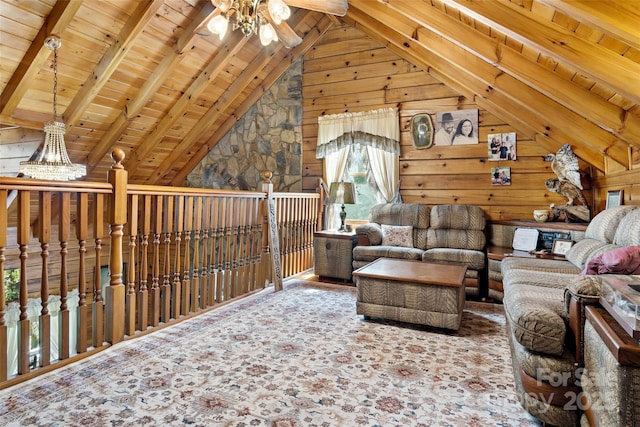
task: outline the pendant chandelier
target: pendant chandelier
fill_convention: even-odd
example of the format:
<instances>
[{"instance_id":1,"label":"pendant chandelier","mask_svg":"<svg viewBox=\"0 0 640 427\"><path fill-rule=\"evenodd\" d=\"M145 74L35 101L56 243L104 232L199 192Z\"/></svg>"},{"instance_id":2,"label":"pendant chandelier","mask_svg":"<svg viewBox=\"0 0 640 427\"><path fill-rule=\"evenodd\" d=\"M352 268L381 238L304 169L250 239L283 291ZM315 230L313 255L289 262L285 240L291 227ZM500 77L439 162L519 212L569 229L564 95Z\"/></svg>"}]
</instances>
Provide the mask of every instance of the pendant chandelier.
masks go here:
<instances>
[{"instance_id":1,"label":"pendant chandelier","mask_svg":"<svg viewBox=\"0 0 640 427\"><path fill-rule=\"evenodd\" d=\"M42 149L37 155L36 160L31 160L20 163L19 172L36 179L63 181L73 180L82 177L86 175L86 166L72 163L68 156L64 140L65 128L65 124L57 120L57 51L61 44L61 40L55 36L50 36L45 41L45 46L54 52L53 65L54 79L53 102L53 121L45 123L44 127L45 137L44 145Z\"/></svg>"},{"instance_id":2,"label":"pendant chandelier","mask_svg":"<svg viewBox=\"0 0 640 427\"><path fill-rule=\"evenodd\" d=\"M207 23L207 28L214 34L218 34L221 41L228 30L229 21L233 21L233 30L240 29L247 38L257 33L263 46L267 46L273 41L278 41L275 30L267 18L266 12L276 26L290 17L291 12L288 6L281 0L211 0L214 6L222 12Z\"/></svg>"}]
</instances>

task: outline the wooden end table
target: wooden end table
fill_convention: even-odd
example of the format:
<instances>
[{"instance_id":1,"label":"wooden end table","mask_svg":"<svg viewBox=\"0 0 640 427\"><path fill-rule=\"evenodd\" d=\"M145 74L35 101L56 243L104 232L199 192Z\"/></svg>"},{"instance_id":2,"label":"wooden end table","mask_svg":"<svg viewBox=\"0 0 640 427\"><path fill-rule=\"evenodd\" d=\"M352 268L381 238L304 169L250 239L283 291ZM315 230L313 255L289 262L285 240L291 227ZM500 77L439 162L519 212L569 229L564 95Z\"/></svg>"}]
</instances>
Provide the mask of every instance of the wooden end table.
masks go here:
<instances>
[{"instance_id":1,"label":"wooden end table","mask_svg":"<svg viewBox=\"0 0 640 427\"><path fill-rule=\"evenodd\" d=\"M321 278L332 278L350 282L352 279L352 273L353 269L352 264L353 259L352 252L357 242L357 236L355 231L347 232L341 232L337 230L323 230L314 233L314 273Z\"/></svg>"}]
</instances>

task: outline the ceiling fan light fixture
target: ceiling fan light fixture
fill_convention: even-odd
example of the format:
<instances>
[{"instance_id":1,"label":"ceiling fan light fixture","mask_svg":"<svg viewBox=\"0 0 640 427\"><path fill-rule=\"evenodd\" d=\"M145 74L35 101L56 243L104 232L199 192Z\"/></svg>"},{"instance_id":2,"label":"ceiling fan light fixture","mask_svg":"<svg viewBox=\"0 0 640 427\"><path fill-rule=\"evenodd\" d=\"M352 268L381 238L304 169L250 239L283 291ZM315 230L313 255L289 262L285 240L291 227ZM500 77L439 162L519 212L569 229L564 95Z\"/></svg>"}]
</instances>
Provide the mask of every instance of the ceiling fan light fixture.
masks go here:
<instances>
[{"instance_id":1,"label":"ceiling fan light fixture","mask_svg":"<svg viewBox=\"0 0 640 427\"><path fill-rule=\"evenodd\" d=\"M283 21L289 18L291 14L290 8L285 4L283 0L268 0L268 10L270 15L275 23L279 24Z\"/></svg>"},{"instance_id":2,"label":"ceiling fan light fixture","mask_svg":"<svg viewBox=\"0 0 640 427\"><path fill-rule=\"evenodd\" d=\"M207 27L211 33L218 35L221 41L227 33L228 25L228 20L222 15L217 15L212 19L208 22Z\"/></svg>"},{"instance_id":3,"label":"ceiling fan light fixture","mask_svg":"<svg viewBox=\"0 0 640 427\"><path fill-rule=\"evenodd\" d=\"M207 27L212 34L218 34L221 41L227 31L230 21L233 26L233 30L240 29L247 38L255 34L259 36L261 44L265 46L269 45L272 41L278 41L276 30L271 23L278 25L291 16L291 10L283 0L211 0L213 5L221 12L213 18L207 23Z\"/></svg>"},{"instance_id":4,"label":"ceiling fan light fixture","mask_svg":"<svg viewBox=\"0 0 640 427\"><path fill-rule=\"evenodd\" d=\"M273 41L278 41L278 39L275 30L271 24L267 22L261 25L259 31L259 37L262 45L265 46L269 45Z\"/></svg>"}]
</instances>

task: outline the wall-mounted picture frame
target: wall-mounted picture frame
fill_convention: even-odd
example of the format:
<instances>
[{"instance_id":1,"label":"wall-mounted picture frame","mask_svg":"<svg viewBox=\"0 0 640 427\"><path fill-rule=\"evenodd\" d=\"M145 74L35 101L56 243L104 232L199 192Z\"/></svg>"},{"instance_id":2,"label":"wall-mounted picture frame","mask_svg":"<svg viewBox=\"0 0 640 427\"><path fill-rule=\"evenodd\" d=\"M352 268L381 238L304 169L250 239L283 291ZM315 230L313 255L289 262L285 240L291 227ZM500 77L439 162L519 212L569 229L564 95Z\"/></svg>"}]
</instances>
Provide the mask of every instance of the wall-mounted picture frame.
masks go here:
<instances>
[{"instance_id":1,"label":"wall-mounted picture frame","mask_svg":"<svg viewBox=\"0 0 640 427\"><path fill-rule=\"evenodd\" d=\"M510 132L510 133L488 134L488 161L516 160L516 132Z\"/></svg>"},{"instance_id":2,"label":"wall-mounted picture frame","mask_svg":"<svg viewBox=\"0 0 640 427\"><path fill-rule=\"evenodd\" d=\"M575 243L571 240L567 239L556 239L553 241L553 245L551 250L552 254L556 255L560 255L564 256L569 250L573 245Z\"/></svg>"},{"instance_id":3,"label":"wall-mounted picture frame","mask_svg":"<svg viewBox=\"0 0 640 427\"><path fill-rule=\"evenodd\" d=\"M491 170L491 179L492 185L497 186L511 185L511 175L509 167L492 167Z\"/></svg>"},{"instance_id":4,"label":"wall-mounted picture frame","mask_svg":"<svg viewBox=\"0 0 640 427\"><path fill-rule=\"evenodd\" d=\"M608 191L607 194L606 203L606 207L604 208L608 209L612 207L616 207L622 205L623 199L623 190L615 190L611 191Z\"/></svg>"},{"instance_id":5,"label":"wall-mounted picture frame","mask_svg":"<svg viewBox=\"0 0 640 427\"><path fill-rule=\"evenodd\" d=\"M413 147L417 149L422 149L429 148L433 145L434 129L432 118L429 114L416 114L411 119L411 135Z\"/></svg>"},{"instance_id":6,"label":"wall-mounted picture frame","mask_svg":"<svg viewBox=\"0 0 640 427\"><path fill-rule=\"evenodd\" d=\"M458 110L436 113L436 120L438 127L435 133L434 140L434 145L458 145L479 144L478 134L479 114L479 109L470 109L468 110Z\"/></svg>"}]
</instances>

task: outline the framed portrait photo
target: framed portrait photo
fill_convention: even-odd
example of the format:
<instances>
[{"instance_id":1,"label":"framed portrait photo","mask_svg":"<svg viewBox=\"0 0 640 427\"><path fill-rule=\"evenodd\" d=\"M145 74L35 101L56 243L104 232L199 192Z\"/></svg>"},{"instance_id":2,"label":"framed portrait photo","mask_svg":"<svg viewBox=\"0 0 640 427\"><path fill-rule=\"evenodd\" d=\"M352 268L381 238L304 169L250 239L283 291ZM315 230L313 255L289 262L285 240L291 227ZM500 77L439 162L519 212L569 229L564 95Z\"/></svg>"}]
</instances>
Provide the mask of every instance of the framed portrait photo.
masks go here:
<instances>
[{"instance_id":1,"label":"framed portrait photo","mask_svg":"<svg viewBox=\"0 0 640 427\"><path fill-rule=\"evenodd\" d=\"M552 254L556 255L560 255L564 256L569 250L573 245L575 243L571 240L567 239L556 239L553 241L553 245L551 250Z\"/></svg>"},{"instance_id":2,"label":"framed portrait photo","mask_svg":"<svg viewBox=\"0 0 640 427\"><path fill-rule=\"evenodd\" d=\"M470 109L468 110L457 110L442 112L436 112L436 121L437 127L434 136L434 145L454 145L479 144L478 132L479 114L479 109Z\"/></svg>"},{"instance_id":3,"label":"framed portrait photo","mask_svg":"<svg viewBox=\"0 0 640 427\"><path fill-rule=\"evenodd\" d=\"M622 205L623 195L623 191L621 190L615 190L613 191L608 191L607 193L606 204L606 209L613 207L616 207Z\"/></svg>"},{"instance_id":4,"label":"framed portrait photo","mask_svg":"<svg viewBox=\"0 0 640 427\"><path fill-rule=\"evenodd\" d=\"M491 181L492 185L497 186L511 185L511 173L509 167L492 167L491 170Z\"/></svg>"},{"instance_id":5,"label":"framed portrait photo","mask_svg":"<svg viewBox=\"0 0 640 427\"><path fill-rule=\"evenodd\" d=\"M414 148L419 149L430 148L433 144L434 129L432 120L430 114L419 114L411 117L411 137Z\"/></svg>"}]
</instances>

